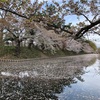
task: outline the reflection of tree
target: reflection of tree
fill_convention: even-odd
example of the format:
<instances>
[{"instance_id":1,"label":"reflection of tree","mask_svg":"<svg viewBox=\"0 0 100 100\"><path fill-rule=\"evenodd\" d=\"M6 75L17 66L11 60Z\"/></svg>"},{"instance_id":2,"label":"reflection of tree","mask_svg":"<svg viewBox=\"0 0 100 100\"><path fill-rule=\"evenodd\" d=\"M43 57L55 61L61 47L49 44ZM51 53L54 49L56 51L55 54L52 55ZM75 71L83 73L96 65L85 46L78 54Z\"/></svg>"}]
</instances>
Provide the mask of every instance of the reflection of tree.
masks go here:
<instances>
[{"instance_id":1,"label":"reflection of tree","mask_svg":"<svg viewBox=\"0 0 100 100\"><path fill-rule=\"evenodd\" d=\"M0 77L0 100L33 100L47 100L51 99L52 100L56 100L58 99L56 95L54 94L58 94L62 92L63 92L63 88L66 86L71 87L72 84L76 84L78 80L79 81L84 82L84 81L81 76L85 73L83 65L84 66L88 66L90 63L90 65L95 62L95 59L92 60L92 57L89 61L89 59L86 59L85 61L81 59L81 61L76 59L75 58L75 62L73 59L68 61L69 60L65 60L57 62L54 59L55 63L52 60L52 64L51 62L47 62L46 61L45 66L50 66L48 67L44 67L47 69L45 70L41 65L40 67L38 63L35 69L34 67L35 71L40 72L40 75L44 75L44 71L45 73L45 78L20 78L12 76L13 77ZM16 69L16 71L20 70L22 69ZM30 66L29 68L28 66L28 71L30 67L30 71L31 70ZM15 64L16 63L11 64L14 66ZM52 79L47 79L50 77ZM33 64L32 62L31 66ZM22 62L21 64L23 64ZM16 68L18 68L17 66ZM11 68L12 70L12 67ZM37 68L39 69L36 69Z\"/></svg>"},{"instance_id":2,"label":"reflection of tree","mask_svg":"<svg viewBox=\"0 0 100 100\"><path fill-rule=\"evenodd\" d=\"M71 87L71 83L72 84L78 83L77 82L74 77L75 76L80 77L79 79L81 79L82 69L80 71L79 68L77 73L77 71L73 74L74 76L67 76L70 78L64 79L44 79L36 78L38 79L30 78L20 78L8 77L10 78L6 77L2 77L0 80L0 89L1 87L0 94L0 99L5 100L5 99L12 100L47 100L51 99L53 100L57 100L57 96L56 98L55 93L61 93L63 91L63 87L66 86Z\"/></svg>"},{"instance_id":3,"label":"reflection of tree","mask_svg":"<svg viewBox=\"0 0 100 100\"><path fill-rule=\"evenodd\" d=\"M97 74L99 74L100 76L100 59L97 60L98 64L97 68L95 68L96 75Z\"/></svg>"},{"instance_id":4,"label":"reflection of tree","mask_svg":"<svg viewBox=\"0 0 100 100\"><path fill-rule=\"evenodd\" d=\"M77 76L75 76L79 81L84 82L84 78L83 80L81 76L86 72L82 69L84 68L82 68L80 70L78 69L75 71L75 75ZM80 71L81 70L81 74Z\"/></svg>"},{"instance_id":5,"label":"reflection of tree","mask_svg":"<svg viewBox=\"0 0 100 100\"><path fill-rule=\"evenodd\" d=\"M57 97L53 94L56 93L60 93L63 89L63 82L65 86L65 84L66 84L70 85L69 84L68 82L70 81L61 80L57 81L57 80L55 81L47 80L48 81L42 80L22 79L23 80L17 79L13 79L5 78L0 82L4 84L1 85L0 98L0 99L4 99L4 100L8 98L8 100L33 100L34 97L34 100L45 100L50 98L56 100L57 100Z\"/></svg>"}]
</instances>

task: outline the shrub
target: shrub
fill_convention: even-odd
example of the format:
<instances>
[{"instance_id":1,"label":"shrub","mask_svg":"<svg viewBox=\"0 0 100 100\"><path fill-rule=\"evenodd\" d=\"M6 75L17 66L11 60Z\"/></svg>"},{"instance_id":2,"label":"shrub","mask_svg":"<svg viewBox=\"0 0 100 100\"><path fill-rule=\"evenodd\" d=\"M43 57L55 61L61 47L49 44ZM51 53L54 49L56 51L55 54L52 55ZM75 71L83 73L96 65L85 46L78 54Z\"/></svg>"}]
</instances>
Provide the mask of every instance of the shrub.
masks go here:
<instances>
[{"instance_id":1,"label":"shrub","mask_svg":"<svg viewBox=\"0 0 100 100\"><path fill-rule=\"evenodd\" d=\"M87 40L85 42L89 43L89 44L93 49L95 52L97 49L97 47L93 41Z\"/></svg>"}]
</instances>

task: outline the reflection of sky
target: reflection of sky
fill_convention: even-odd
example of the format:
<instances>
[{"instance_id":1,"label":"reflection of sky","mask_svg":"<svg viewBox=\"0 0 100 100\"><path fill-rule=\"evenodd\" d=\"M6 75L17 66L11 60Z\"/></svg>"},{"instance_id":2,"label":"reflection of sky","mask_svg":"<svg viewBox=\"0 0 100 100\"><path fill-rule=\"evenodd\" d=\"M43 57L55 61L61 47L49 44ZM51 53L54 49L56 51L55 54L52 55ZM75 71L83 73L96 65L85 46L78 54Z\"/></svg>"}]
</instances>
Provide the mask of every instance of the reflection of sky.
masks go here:
<instances>
[{"instance_id":1,"label":"reflection of sky","mask_svg":"<svg viewBox=\"0 0 100 100\"><path fill-rule=\"evenodd\" d=\"M86 73L83 75L82 76L82 80L83 78L84 82L78 81L77 79L78 83L70 85L73 87L70 88L66 86L65 88L64 86L64 89L62 93L56 95L59 97L59 100L100 100L100 94L99 96L100 92L100 83L99 85L100 81L100 73L99 75L100 71L99 66L100 65L100 61L98 59L93 65L89 66L85 69L84 69Z\"/></svg>"},{"instance_id":2,"label":"reflection of sky","mask_svg":"<svg viewBox=\"0 0 100 100\"><path fill-rule=\"evenodd\" d=\"M86 80L84 81L86 82L83 82L84 85L90 88L94 88L95 90L95 88L100 89L100 84L97 83L100 82L100 68L99 64L100 66L100 62L98 59L93 65L89 66L85 69L85 72L88 72L86 73L81 77ZM91 85L91 83L92 83L92 84Z\"/></svg>"}]
</instances>

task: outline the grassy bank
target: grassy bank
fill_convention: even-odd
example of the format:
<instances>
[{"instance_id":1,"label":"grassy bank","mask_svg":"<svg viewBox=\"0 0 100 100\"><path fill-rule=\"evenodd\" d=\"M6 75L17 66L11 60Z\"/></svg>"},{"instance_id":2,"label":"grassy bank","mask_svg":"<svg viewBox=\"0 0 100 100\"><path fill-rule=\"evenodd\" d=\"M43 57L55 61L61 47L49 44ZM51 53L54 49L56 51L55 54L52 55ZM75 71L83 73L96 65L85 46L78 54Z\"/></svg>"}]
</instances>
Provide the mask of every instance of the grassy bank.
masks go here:
<instances>
[{"instance_id":1,"label":"grassy bank","mask_svg":"<svg viewBox=\"0 0 100 100\"><path fill-rule=\"evenodd\" d=\"M32 58L41 57L41 51L36 49L37 48L32 48L31 50L25 47L21 47L21 51L19 56L17 58L15 55L15 47L13 46L0 46L0 58L6 58L4 59L9 58L13 59L20 58Z\"/></svg>"},{"instance_id":2,"label":"grassy bank","mask_svg":"<svg viewBox=\"0 0 100 100\"><path fill-rule=\"evenodd\" d=\"M98 48L98 52L100 55L100 48Z\"/></svg>"},{"instance_id":3,"label":"grassy bank","mask_svg":"<svg viewBox=\"0 0 100 100\"><path fill-rule=\"evenodd\" d=\"M15 59L20 58L20 59L35 58L39 58L44 57L42 58L49 57L60 57L67 56L76 55L78 54L72 51L63 50L59 50L57 51L53 54L52 55L51 51L46 50L48 51L42 51L37 48L32 48L31 50L26 47L21 47L21 51L19 56L18 57L14 56L15 52L14 54L15 48L14 46L0 46L0 58L10 59L8 58L13 59ZM84 54L84 52L80 52L79 54Z\"/></svg>"},{"instance_id":4,"label":"grassy bank","mask_svg":"<svg viewBox=\"0 0 100 100\"><path fill-rule=\"evenodd\" d=\"M87 43L89 43L89 44L93 49L95 52L97 49L97 47L94 42L93 42L89 40L84 41Z\"/></svg>"}]
</instances>

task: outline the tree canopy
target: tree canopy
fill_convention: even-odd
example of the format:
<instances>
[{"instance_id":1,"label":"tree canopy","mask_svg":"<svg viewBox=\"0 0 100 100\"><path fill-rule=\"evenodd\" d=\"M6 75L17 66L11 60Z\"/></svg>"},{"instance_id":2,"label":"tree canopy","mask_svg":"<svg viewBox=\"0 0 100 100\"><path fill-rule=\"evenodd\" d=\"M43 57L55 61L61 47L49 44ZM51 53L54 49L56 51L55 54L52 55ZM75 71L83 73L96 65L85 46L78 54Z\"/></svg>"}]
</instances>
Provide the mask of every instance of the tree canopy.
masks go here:
<instances>
[{"instance_id":1,"label":"tree canopy","mask_svg":"<svg viewBox=\"0 0 100 100\"><path fill-rule=\"evenodd\" d=\"M62 0L60 3L56 1L58 0L52 0L52 2L46 1L40 2L37 0L35 0L32 4L31 0L0 0L0 28L1 32L7 31L6 32L6 33L10 33L12 40L14 39L18 44L18 40L20 43L21 41L26 38L22 38L25 32L28 32L32 35L34 32L31 30L34 29L34 23L36 22L38 23L42 22L42 24L45 28L49 30L54 30L57 34L61 34L59 33L64 32L74 39L78 39L82 37L87 33L99 34L100 36L100 1L98 0ZM67 20L70 20L65 18L67 17L65 16L72 16L74 15L78 17L76 18L81 18L80 16L83 16L85 19L85 21L81 21L81 19L80 20L80 22L75 25L73 25L73 22L66 24ZM90 16L92 17L89 17Z\"/></svg>"},{"instance_id":2,"label":"tree canopy","mask_svg":"<svg viewBox=\"0 0 100 100\"><path fill-rule=\"evenodd\" d=\"M16 23L18 22L20 24L18 20L22 18L23 22L24 23L29 25L30 24L34 23L35 21L37 22L41 21L46 24L48 24L46 25L53 28L51 29L58 28L62 31L64 31L71 34L74 38L78 38L82 37L85 33L90 32L98 33L99 35L100 28L99 30L100 22L100 1L98 0L67 0L62 0L62 3L59 4L57 1L53 0L52 1L52 3L50 3L46 1L39 3L38 0L36 0L32 4L30 0L0 0L0 10L1 10L0 14L3 16L5 16L5 18L2 18L1 21L2 23L0 24L4 24L4 21L7 26L10 20L9 19L13 20L14 22L11 23ZM71 29L71 27L65 23L65 16L69 16L70 15L75 15L79 17L80 16L84 16L86 20L85 22L81 22L77 24L75 27L75 29ZM89 15L91 15L91 19L88 18ZM6 13L3 15L1 14ZM81 19L79 20L81 21ZM71 23L73 23L72 21Z\"/></svg>"}]
</instances>

